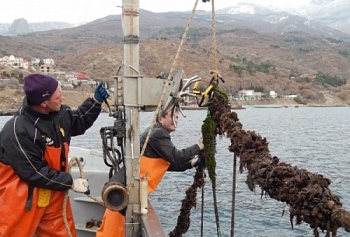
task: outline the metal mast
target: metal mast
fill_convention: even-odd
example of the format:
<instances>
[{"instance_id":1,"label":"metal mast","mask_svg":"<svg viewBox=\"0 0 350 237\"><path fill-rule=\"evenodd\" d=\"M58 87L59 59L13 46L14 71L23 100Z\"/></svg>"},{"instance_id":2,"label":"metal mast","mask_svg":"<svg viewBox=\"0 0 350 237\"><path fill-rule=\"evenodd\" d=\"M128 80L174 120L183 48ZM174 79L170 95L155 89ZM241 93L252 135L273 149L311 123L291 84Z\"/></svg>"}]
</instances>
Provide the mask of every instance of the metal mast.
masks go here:
<instances>
[{"instance_id":1,"label":"metal mast","mask_svg":"<svg viewBox=\"0 0 350 237\"><path fill-rule=\"evenodd\" d=\"M140 217L139 213L140 209L139 184L139 166L140 146L139 111L141 104L141 76L139 72L139 0L122 0L122 23L124 38L123 77L122 80L123 102L125 106L126 133L125 152L126 176L127 177L126 182L129 195L129 202L126 210L125 223L126 236L135 236L139 230L140 226Z\"/></svg>"}]
</instances>

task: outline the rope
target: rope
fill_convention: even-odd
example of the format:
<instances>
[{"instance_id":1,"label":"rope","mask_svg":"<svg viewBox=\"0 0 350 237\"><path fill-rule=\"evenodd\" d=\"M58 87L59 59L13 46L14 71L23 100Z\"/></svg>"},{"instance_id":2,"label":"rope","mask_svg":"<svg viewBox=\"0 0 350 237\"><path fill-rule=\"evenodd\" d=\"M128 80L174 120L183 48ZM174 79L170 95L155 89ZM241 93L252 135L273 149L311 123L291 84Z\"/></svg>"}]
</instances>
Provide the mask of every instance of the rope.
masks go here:
<instances>
[{"instance_id":1,"label":"rope","mask_svg":"<svg viewBox=\"0 0 350 237\"><path fill-rule=\"evenodd\" d=\"M168 86L172 80L173 73L176 65L183 45L186 39L188 31L194 15L199 0L196 0L195 4L192 11L186 27L182 37L181 42L179 46L173 62L169 72L169 74L162 92L161 97L154 115L143 146L140 155L139 163L144 153L151 134L152 129L155 123L162 106ZM220 75L217 68L217 51L216 38L215 15L215 5L214 0L212 0L212 25L213 47L213 70L211 71L212 77L217 82ZM217 236L221 236L217 206L216 206L215 210L215 214L217 227ZM204 190L202 187L202 221L201 232L203 237L203 218L204 194ZM216 189L215 178L212 183L213 191ZM176 235L177 231L178 231L177 226L173 232L169 235ZM187 231L188 227L183 228L179 228L183 231ZM213 197L216 204L217 202L215 193ZM135 169L134 173L137 171Z\"/></svg>"},{"instance_id":2,"label":"rope","mask_svg":"<svg viewBox=\"0 0 350 237\"><path fill-rule=\"evenodd\" d=\"M80 162L77 157L72 157L69 163L69 167L71 167L71 165L74 165L73 161L75 161L78 166L80 174L80 177L83 178L84 178L84 174L82 166ZM93 200L97 203L105 207L104 202L97 198L89 194L84 194Z\"/></svg>"},{"instance_id":3,"label":"rope","mask_svg":"<svg viewBox=\"0 0 350 237\"><path fill-rule=\"evenodd\" d=\"M187 197L187 199L182 201L182 205L181 212L179 216L177 225L173 231L168 235L172 237L175 236L180 236L187 231L189 225L183 222L183 220L188 220L190 211L191 205L188 204L190 198ZM210 72L212 76L211 84L217 84L220 75L217 69L216 43L215 12L214 1L212 1L212 24L213 46L213 59L214 69ZM221 232L220 227L218 210L217 205L216 192L215 163L211 168L215 171L210 173L208 168L209 175L211 179L212 183L213 195L214 202L215 216L217 228L217 236L221 236ZM167 83L169 84L170 79L172 76L173 70L179 54L182 45L188 30L190 24L188 24L186 29L184 33L182 41L180 45L172 67L169 74ZM201 229L201 234L203 237L203 229L204 195L204 190L202 187L202 206ZM150 129L146 138L146 142L141 153L141 157L142 156L150 135L152 129ZM154 118L154 122L159 111L160 105L163 99L164 93L163 91L161 100ZM194 11L198 3L198 0L197 0L195 4L194 10L193 9L189 23L194 14ZM212 139L206 138L203 133L203 138L207 140L211 140ZM207 153L206 156L206 165L209 165L207 161ZM211 163L215 162L215 158L213 158ZM187 196L188 196L189 190L186 191ZM209 145L212 146L212 140ZM202 134L203 132L203 125L202 127ZM188 208L184 208L185 205ZM208 136L213 135L212 133Z\"/></svg>"},{"instance_id":4,"label":"rope","mask_svg":"<svg viewBox=\"0 0 350 237\"><path fill-rule=\"evenodd\" d=\"M215 12L215 5L214 0L210 1L212 2L212 36L213 56L213 62L214 70L217 71L218 71L217 66L217 52L216 35L216 29Z\"/></svg>"},{"instance_id":5,"label":"rope","mask_svg":"<svg viewBox=\"0 0 350 237\"><path fill-rule=\"evenodd\" d=\"M187 37L187 34L189 29L195 12L197 7L198 3L199 0L196 0L186 27L184 32L179 46L175 57L169 72L169 74L164 87L163 86L163 91L152 121L150 127L140 154L140 158L143 156L145 150L150 137L151 131L155 123L159 113L165 97L165 94L167 90L167 88L172 80L172 76L176 65L183 45ZM139 160L140 163L140 159Z\"/></svg>"},{"instance_id":6,"label":"rope","mask_svg":"<svg viewBox=\"0 0 350 237\"><path fill-rule=\"evenodd\" d=\"M67 202L68 194L69 190L67 190L63 201L63 219L68 235L68 237L72 237L71 229L70 229L67 217ZM84 175L82 166L80 162L77 157L72 157L69 162L68 167L69 165L69 169L68 172L70 172L70 167L71 167L76 163L78 166L81 178L84 178ZM103 202L95 197L89 194L85 194L97 203L103 206L105 206Z\"/></svg>"},{"instance_id":7,"label":"rope","mask_svg":"<svg viewBox=\"0 0 350 237\"><path fill-rule=\"evenodd\" d=\"M216 22L215 9L215 5L214 0L212 0L212 40L213 66L213 70L210 71L211 76L212 74L211 84L215 82L217 85L219 81L219 79L224 82L224 81L219 72L217 64L217 52L216 33Z\"/></svg>"},{"instance_id":8,"label":"rope","mask_svg":"<svg viewBox=\"0 0 350 237\"><path fill-rule=\"evenodd\" d=\"M217 228L217 236L220 237L221 237L221 232L219 218L217 203L216 188L216 178L213 180L212 181L213 197L214 205L215 217Z\"/></svg>"},{"instance_id":9,"label":"rope","mask_svg":"<svg viewBox=\"0 0 350 237\"><path fill-rule=\"evenodd\" d=\"M211 83L215 83L218 84L218 79L221 77L218 70L217 63L217 52L216 35L216 31L215 2L216 1L212 0L212 33L213 61L213 67L214 69L209 73L212 75L212 79ZM217 203L216 196L216 176L214 176L212 180L213 197L214 201L214 206L215 216L217 228L217 236L221 236L221 234L219 218Z\"/></svg>"},{"instance_id":10,"label":"rope","mask_svg":"<svg viewBox=\"0 0 350 237\"><path fill-rule=\"evenodd\" d=\"M66 207L67 203L68 191L67 189L63 202L63 219L65 227L67 231L68 237L72 237L72 233L70 228L69 225L67 218L67 212Z\"/></svg>"}]
</instances>

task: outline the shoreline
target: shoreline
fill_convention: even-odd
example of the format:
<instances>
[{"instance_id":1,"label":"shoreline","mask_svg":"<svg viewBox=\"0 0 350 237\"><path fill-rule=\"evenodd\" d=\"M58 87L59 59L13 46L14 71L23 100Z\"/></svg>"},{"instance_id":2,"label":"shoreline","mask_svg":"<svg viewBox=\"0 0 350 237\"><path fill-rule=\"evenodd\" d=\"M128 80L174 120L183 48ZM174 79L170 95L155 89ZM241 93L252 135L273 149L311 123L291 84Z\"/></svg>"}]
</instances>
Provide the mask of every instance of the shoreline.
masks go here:
<instances>
[{"instance_id":1,"label":"shoreline","mask_svg":"<svg viewBox=\"0 0 350 237\"><path fill-rule=\"evenodd\" d=\"M290 108L313 107L323 108L336 107L350 107L349 105L318 105L314 104L310 105L305 105L301 104L301 105L296 104L290 105L292 104L287 105L273 104L248 104L250 105L235 106L231 106L232 111L233 110L242 110L250 108L262 109L275 108L277 109ZM11 116L15 114L18 110L19 109L0 109L0 116ZM183 111L184 110L205 110L208 108L206 107L186 106L182 106ZM101 112L109 112L104 110Z\"/></svg>"},{"instance_id":2,"label":"shoreline","mask_svg":"<svg viewBox=\"0 0 350 237\"><path fill-rule=\"evenodd\" d=\"M350 102L348 105L347 101L339 100L339 98L327 96L325 101L309 101L305 104L299 104L292 99L284 98L269 99L257 100L231 101L231 110L237 110L251 108L288 108L311 107L350 107ZM0 97L0 116L11 116L21 107L24 95L23 91L16 89L5 89L1 90ZM90 91L74 91L64 90L64 99L63 103L73 108L77 108L87 97L90 97L94 94ZM182 106L182 110L204 110L208 107L188 106ZM103 110L108 111L107 106L103 105ZM113 107L112 103L109 104Z\"/></svg>"}]
</instances>

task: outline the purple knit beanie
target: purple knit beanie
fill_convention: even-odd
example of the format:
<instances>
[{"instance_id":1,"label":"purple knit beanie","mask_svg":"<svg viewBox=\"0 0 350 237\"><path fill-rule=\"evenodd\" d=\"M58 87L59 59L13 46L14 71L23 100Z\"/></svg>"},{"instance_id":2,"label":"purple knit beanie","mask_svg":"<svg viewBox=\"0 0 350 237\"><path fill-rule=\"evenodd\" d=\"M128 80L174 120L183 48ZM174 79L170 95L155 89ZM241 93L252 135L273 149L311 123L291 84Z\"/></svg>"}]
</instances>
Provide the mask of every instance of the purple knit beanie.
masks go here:
<instances>
[{"instance_id":1,"label":"purple knit beanie","mask_svg":"<svg viewBox=\"0 0 350 237\"><path fill-rule=\"evenodd\" d=\"M45 100L49 99L56 90L58 86L58 81L55 79L49 76L41 74L30 74L25 77L24 78L24 91L30 103L30 104L35 105L41 104Z\"/></svg>"}]
</instances>

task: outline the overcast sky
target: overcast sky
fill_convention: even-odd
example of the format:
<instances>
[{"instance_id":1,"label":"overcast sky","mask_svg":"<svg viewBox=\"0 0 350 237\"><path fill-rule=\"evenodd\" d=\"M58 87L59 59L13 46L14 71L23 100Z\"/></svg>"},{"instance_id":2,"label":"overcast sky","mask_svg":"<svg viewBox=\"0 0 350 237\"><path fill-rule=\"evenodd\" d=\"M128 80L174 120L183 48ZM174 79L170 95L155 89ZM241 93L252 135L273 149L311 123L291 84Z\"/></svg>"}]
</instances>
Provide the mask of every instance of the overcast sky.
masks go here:
<instances>
[{"instance_id":1,"label":"overcast sky","mask_svg":"<svg viewBox=\"0 0 350 237\"><path fill-rule=\"evenodd\" d=\"M30 23L49 21L57 21L73 23L78 23L89 22L110 15L115 15L120 14L121 10L118 6L122 5L122 0L0 0L0 23L12 23L15 19L24 18ZM187 11L192 10L195 2L195 0L140 0L140 8L155 12L180 11ZM282 9L286 6L297 6L312 0L294 0L290 2L283 0L245 0L245 2L254 2L263 5L271 5ZM240 1L238 0L215 0L215 9L220 9L231 6ZM204 3L200 0L196 9L211 10L211 2Z\"/></svg>"}]
</instances>

